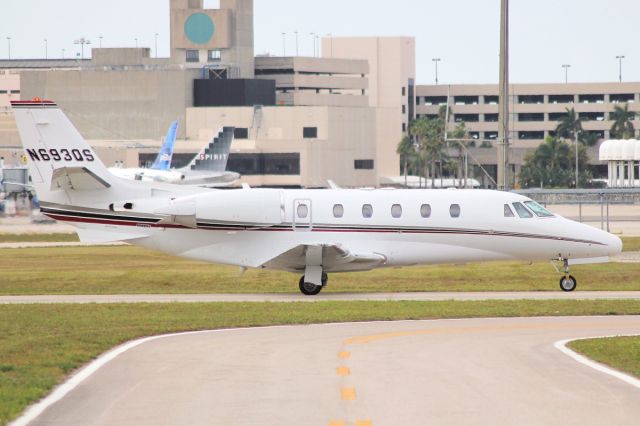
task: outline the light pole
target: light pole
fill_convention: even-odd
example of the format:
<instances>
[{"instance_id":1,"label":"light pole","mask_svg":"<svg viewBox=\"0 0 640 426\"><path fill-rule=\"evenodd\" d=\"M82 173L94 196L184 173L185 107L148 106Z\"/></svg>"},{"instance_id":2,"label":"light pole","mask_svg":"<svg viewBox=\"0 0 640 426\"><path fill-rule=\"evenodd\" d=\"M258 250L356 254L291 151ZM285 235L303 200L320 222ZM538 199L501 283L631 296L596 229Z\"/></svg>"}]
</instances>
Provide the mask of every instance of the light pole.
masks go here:
<instances>
[{"instance_id":1,"label":"light pole","mask_svg":"<svg viewBox=\"0 0 640 426\"><path fill-rule=\"evenodd\" d=\"M575 188L578 189L579 185L579 151L578 130L574 130L575 146Z\"/></svg>"},{"instance_id":2,"label":"light pole","mask_svg":"<svg viewBox=\"0 0 640 426\"><path fill-rule=\"evenodd\" d=\"M135 43L135 47L138 48L138 38L136 38L138 37L134 38Z\"/></svg>"},{"instance_id":3,"label":"light pole","mask_svg":"<svg viewBox=\"0 0 640 426\"><path fill-rule=\"evenodd\" d=\"M294 32L295 36L295 40L296 52L296 56L299 56L299 52L298 37L298 32L297 30Z\"/></svg>"},{"instance_id":4,"label":"light pole","mask_svg":"<svg viewBox=\"0 0 640 426\"><path fill-rule=\"evenodd\" d=\"M317 47L316 48L317 56L319 57L321 52L320 51L320 36L316 34L314 43Z\"/></svg>"},{"instance_id":5,"label":"light pole","mask_svg":"<svg viewBox=\"0 0 640 426\"><path fill-rule=\"evenodd\" d=\"M156 33L154 35L154 43L155 57L158 58L158 35L160 34Z\"/></svg>"},{"instance_id":6,"label":"light pole","mask_svg":"<svg viewBox=\"0 0 640 426\"><path fill-rule=\"evenodd\" d=\"M619 55L615 58L619 60L619 82L622 82L622 60L626 58L625 57L624 55Z\"/></svg>"},{"instance_id":7,"label":"light pole","mask_svg":"<svg viewBox=\"0 0 640 426\"><path fill-rule=\"evenodd\" d=\"M81 60L85 59L84 58L84 45L90 45L91 43L92 42L84 37L81 38L74 41L74 44L79 44L81 47Z\"/></svg>"},{"instance_id":8,"label":"light pole","mask_svg":"<svg viewBox=\"0 0 640 426\"><path fill-rule=\"evenodd\" d=\"M572 67L571 66L570 64L563 64L562 67L565 71L565 84L569 83L568 82L568 68Z\"/></svg>"},{"instance_id":9,"label":"light pole","mask_svg":"<svg viewBox=\"0 0 640 426\"><path fill-rule=\"evenodd\" d=\"M6 37L8 44L8 58L10 61L11 57L11 37Z\"/></svg>"},{"instance_id":10,"label":"light pole","mask_svg":"<svg viewBox=\"0 0 640 426\"><path fill-rule=\"evenodd\" d=\"M330 44L330 52L329 56L332 57L333 55L333 42L332 33L328 33L327 36L329 38Z\"/></svg>"},{"instance_id":11,"label":"light pole","mask_svg":"<svg viewBox=\"0 0 640 426\"><path fill-rule=\"evenodd\" d=\"M313 54L314 58L316 56L315 47L315 33L311 32L310 34L312 38L313 46Z\"/></svg>"},{"instance_id":12,"label":"light pole","mask_svg":"<svg viewBox=\"0 0 640 426\"><path fill-rule=\"evenodd\" d=\"M45 37L44 42L45 56L45 60L48 59L48 41Z\"/></svg>"},{"instance_id":13,"label":"light pole","mask_svg":"<svg viewBox=\"0 0 640 426\"><path fill-rule=\"evenodd\" d=\"M102 44L103 36L101 35L99 35L99 48L102 48Z\"/></svg>"},{"instance_id":14,"label":"light pole","mask_svg":"<svg viewBox=\"0 0 640 426\"><path fill-rule=\"evenodd\" d=\"M286 57L286 32L282 32L281 35L282 33L283 50L283 57Z\"/></svg>"},{"instance_id":15,"label":"light pole","mask_svg":"<svg viewBox=\"0 0 640 426\"><path fill-rule=\"evenodd\" d=\"M65 48L62 48L61 50L62 54L62 58L64 61L65 57Z\"/></svg>"},{"instance_id":16,"label":"light pole","mask_svg":"<svg viewBox=\"0 0 640 426\"><path fill-rule=\"evenodd\" d=\"M434 61L435 67L435 84L438 85L438 64L441 60L441 58L432 58L433 63Z\"/></svg>"}]
</instances>

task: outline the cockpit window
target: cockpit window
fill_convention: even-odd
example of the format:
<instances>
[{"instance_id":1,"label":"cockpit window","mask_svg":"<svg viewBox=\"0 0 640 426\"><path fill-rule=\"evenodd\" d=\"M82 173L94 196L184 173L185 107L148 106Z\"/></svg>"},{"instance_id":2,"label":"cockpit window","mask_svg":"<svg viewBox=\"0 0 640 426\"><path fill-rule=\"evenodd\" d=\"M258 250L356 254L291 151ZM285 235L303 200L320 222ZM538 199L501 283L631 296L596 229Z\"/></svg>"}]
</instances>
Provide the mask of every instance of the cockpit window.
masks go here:
<instances>
[{"instance_id":1,"label":"cockpit window","mask_svg":"<svg viewBox=\"0 0 640 426\"><path fill-rule=\"evenodd\" d=\"M504 207L504 217L515 217L515 216L512 210L508 204L505 204Z\"/></svg>"},{"instance_id":2,"label":"cockpit window","mask_svg":"<svg viewBox=\"0 0 640 426\"><path fill-rule=\"evenodd\" d=\"M533 214L522 204L518 202L514 202L513 205L517 213L520 218L532 218Z\"/></svg>"},{"instance_id":3,"label":"cockpit window","mask_svg":"<svg viewBox=\"0 0 640 426\"><path fill-rule=\"evenodd\" d=\"M539 204L537 202L533 201L526 201L524 204L535 214L539 217L553 217L554 215Z\"/></svg>"}]
</instances>

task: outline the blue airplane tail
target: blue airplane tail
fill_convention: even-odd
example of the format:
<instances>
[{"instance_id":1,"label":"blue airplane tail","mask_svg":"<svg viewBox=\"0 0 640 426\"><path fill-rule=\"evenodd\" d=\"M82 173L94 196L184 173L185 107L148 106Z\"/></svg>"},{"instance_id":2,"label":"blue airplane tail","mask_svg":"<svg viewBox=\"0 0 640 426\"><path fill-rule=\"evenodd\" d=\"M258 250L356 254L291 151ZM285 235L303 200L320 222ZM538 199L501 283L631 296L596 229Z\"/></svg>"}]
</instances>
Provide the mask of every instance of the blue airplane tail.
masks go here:
<instances>
[{"instance_id":1,"label":"blue airplane tail","mask_svg":"<svg viewBox=\"0 0 640 426\"><path fill-rule=\"evenodd\" d=\"M165 137L165 139L160 151L153 164L150 169L159 170L163 170L167 171L170 170L178 125L178 121L171 122L171 124Z\"/></svg>"}]
</instances>

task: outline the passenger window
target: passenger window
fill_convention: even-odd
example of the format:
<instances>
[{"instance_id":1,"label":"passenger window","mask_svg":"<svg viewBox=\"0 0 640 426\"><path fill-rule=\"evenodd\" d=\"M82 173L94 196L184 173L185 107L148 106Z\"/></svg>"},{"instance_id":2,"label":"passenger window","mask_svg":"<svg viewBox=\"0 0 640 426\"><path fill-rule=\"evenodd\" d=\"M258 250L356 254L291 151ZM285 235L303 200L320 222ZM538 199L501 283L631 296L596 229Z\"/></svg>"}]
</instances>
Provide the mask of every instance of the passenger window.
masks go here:
<instances>
[{"instance_id":1,"label":"passenger window","mask_svg":"<svg viewBox=\"0 0 640 426\"><path fill-rule=\"evenodd\" d=\"M391 208L391 214L393 218L400 218L402 215L402 209L401 205L397 204L393 204Z\"/></svg>"},{"instance_id":2,"label":"passenger window","mask_svg":"<svg viewBox=\"0 0 640 426\"><path fill-rule=\"evenodd\" d=\"M461 209L459 204L452 204L450 207L450 216L453 218L459 218L461 213Z\"/></svg>"},{"instance_id":3,"label":"passenger window","mask_svg":"<svg viewBox=\"0 0 640 426\"><path fill-rule=\"evenodd\" d=\"M420 213L423 218L429 218L431 215L431 206L428 204L423 204L420 209Z\"/></svg>"},{"instance_id":4,"label":"passenger window","mask_svg":"<svg viewBox=\"0 0 640 426\"><path fill-rule=\"evenodd\" d=\"M335 204L333 208L333 214L335 218L342 218L344 214L344 209L343 205L339 204Z\"/></svg>"},{"instance_id":5,"label":"passenger window","mask_svg":"<svg viewBox=\"0 0 640 426\"><path fill-rule=\"evenodd\" d=\"M513 205L517 213L520 218L532 218L533 214L522 204L518 202L514 203L513 204Z\"/></svg>"},{"instance_id":6,"label":"passenger window","mask_svg":"<svg viewBox=\"0 0 640 426\"><path fill-rule=\"evenodd\" d=\"M309 212L308 210L308 206L305 204L299 204L297 207L297 216L302 219L307 218Z\"/></svg>"},{"instance_id":7,"label":"passenger window","mask_svg":"<svg viewBox=\"0 0 640 426\"><path fill-rule=\"evenodd\" d=\"M553 217L554 215L539 204L537 202L533 201L525 201L524 204L535 214L540 217Z\"/></svg>"},{"instance_id":8,"label":"passenger window","mask_svg":"<svg viewBox=\"0 0 640 426\"><path fill-rule=\"evenodd\" d=\"M368 204L364 204L362 208L362 214L364 218L371 218L373 215L373 209L372 205Z\"/></svg>"},{"instance_id":9,"label":"passenger window","mask_svg":"<svg viewBox=\"0 0 640 426\"><path fill-rule=\"evenodd\" d=\"M504 204L504 217L515 217L515 216L512 210L508 204Z\"/></svg>"}]
</instances>

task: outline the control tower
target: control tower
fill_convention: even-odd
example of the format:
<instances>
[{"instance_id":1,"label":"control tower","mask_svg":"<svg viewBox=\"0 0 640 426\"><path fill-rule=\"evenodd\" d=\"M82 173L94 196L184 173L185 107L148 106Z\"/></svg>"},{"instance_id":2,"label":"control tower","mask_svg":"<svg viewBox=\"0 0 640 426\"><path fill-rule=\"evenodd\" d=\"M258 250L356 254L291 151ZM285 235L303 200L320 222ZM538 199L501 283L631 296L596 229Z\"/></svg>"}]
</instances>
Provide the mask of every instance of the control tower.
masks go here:
<instances>
[{"instance_id":1,"label":"control tower","mask_svg":"<svg viewBox=\"0 0 640 426\"><path fill-rule=\"evenodd\" d=\"M202 0L170 0L171 62L195 68L208 68L212 78L237 78L252 79L255 72L253 30L253 0L220 0L220 9L204 9Z\"/></svg>"}]
</instances>

